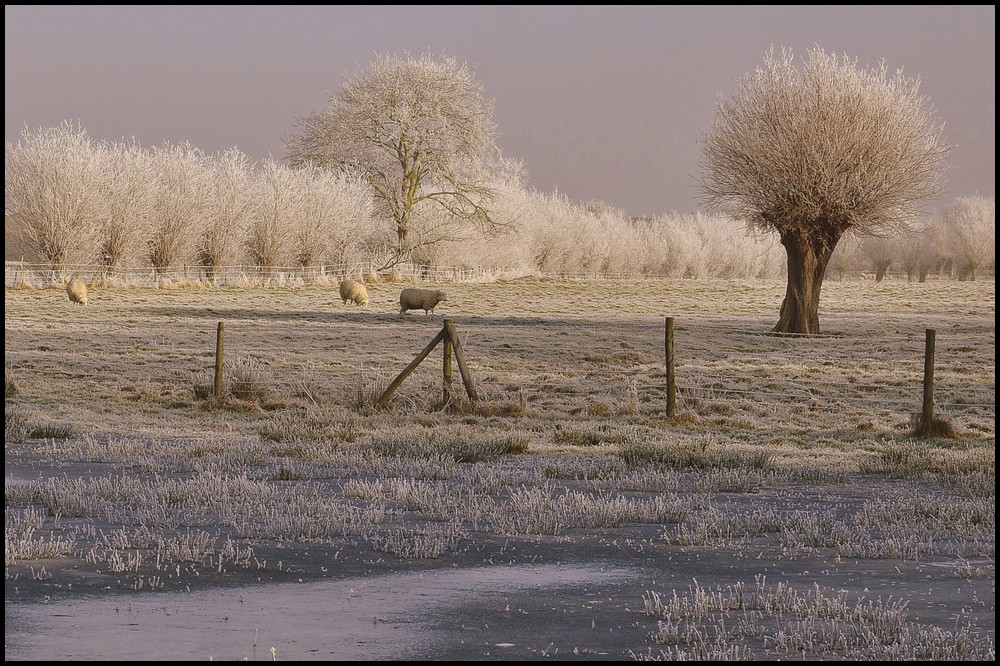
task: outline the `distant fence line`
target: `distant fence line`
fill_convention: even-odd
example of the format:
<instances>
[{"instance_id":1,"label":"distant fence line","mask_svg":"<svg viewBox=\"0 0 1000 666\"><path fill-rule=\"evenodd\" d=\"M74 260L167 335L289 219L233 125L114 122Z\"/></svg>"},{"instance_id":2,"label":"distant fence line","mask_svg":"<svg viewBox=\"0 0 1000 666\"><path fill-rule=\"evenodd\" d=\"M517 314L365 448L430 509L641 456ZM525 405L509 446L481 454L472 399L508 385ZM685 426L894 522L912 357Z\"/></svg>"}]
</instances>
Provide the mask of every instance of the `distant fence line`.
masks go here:
<instances>
[{"instance_id":1,"label":"distant fence line","mask_svg":"<svg viewBox=\"0 0 1000 666\"><path fill-rule=\"evenodd\" d=\"M530 276L574 280L672 279L683 280L699 278L665 272L542 271L521 267L500 266L465 268L404 263L382 271L374 262L341 263L312 266L290 266L268 267L238 265L214 267L199 266L179 266L158 270L152 267L106 270L96 265L64 265L58 268L45 264L5 260L5 287L34 287L61 286L64 278L76 276L93 286L168 287L191 285L209 285L223 287L275 287L329 285L347 277L374 282L380 281L461 283L466 282L482 282ZM905 273L889 273L886 277L906 279ZM862 271L851 272L854 279L864 279ZM930 280L953 279L946 276L927 276ZM992 278L992 272L983 272L983 278ZM840 281L832 276L829 280Z\"/></svg>"},{"instance_id":2,"label":"distant fence line","mask_svg":"<svg viewBox=\"0 0 1000 666\"><path fill-rule=\"evenodd\" d=\"M223 287L276 287L332 284L346 277L370 281L433 282L480 282L529 276L541 276L568 279L607 279L664 278L669 276L656 274L593 272L543 272L514 267L489 267L463 268L405 263L380 271L376 264L359 262L303 267L266 267L239 265L218 267L192 266L175 267L159 270L149 267L106 271L95 265L67 265L54 269L49 265L6 260L5 265L5 287L32 286L61 286L64 278L75 276L92 285L106 286L163 287L205 284Z\"/></svg>"},{"instance_id":3,"label":"distant fence line","mask_svg":"<svg viewBox=\"0 0 1000 666\"><path fill-rule=\"evenodd\" d=\"M149 267L114 270L105 270L95 265L65 265L54 269L51 265L11 261L5 261L5 287L61 285L64 278L77 277L92 285L145 287L180 286L187 284L207 284L224 287L255 286L281 287L286 286L325 285L338 282L345 277L370 280L428 282L474 282L523 275L524 271L501 267L458 268L412 264L399 264L390 269L380 271L374 263L345 263L314 266L268 267L241 265L215 267L197 266L172 267L160 270Z\"/></svg>"}]
</instances>

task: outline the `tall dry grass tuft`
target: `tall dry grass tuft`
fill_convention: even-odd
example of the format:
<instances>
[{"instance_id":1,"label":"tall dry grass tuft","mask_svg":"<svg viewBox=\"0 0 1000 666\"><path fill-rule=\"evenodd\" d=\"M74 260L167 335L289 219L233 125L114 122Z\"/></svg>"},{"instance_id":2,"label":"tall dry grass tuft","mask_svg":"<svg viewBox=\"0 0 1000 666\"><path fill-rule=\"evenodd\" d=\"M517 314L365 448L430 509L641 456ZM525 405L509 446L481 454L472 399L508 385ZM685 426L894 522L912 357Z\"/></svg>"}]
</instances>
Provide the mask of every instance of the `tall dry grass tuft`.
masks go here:
<instances>
[{"instance_id":1,"label":"tall dry grass tuft","mask_svg":"<svg viewBox=\"0 0 1000 666\"><path fill-rule=\"evenodd\" d=\"M23 407L18 405L5 405L5 442L10 444L17 443L22 443L29 439L32 430L27 410Z\"/></svg>"},{"instance_id":2,"label":"tall dry grass tuft","mask_svg":"<svg viewBox=\"0 0 1000 666\"><path fill-rule=\"evenodd\" d=\"M272 375L264 362L249 355L238 355L229 365L229 392L235 399L253 402L261 402L267 399L272 393Z\"/></svg>"},{"instance_id":3,"label":"tall dry grass tuft","mask_svg":"<svg viewBox=\"0 0 1000 666\"><path fill-rule=\"evenodd\" d=\"M9 366L5 366L5 400L15 397L20 390L17 382L14 370Z\"/></svg>"},{"instance_id":4,"label":"tall dry grass tuft","mask_svg":"<svg viewBox=\"0 0 1000 666\"><path fill-rule=\"evenodd\" d=\"M355 385L353 407L359 411L372 411L379 398L391 382L391 377L388 373L376 370L369 371L362 367Z\"/></svg>"},{"instance_id":5,"label":"tall dry grass tuft","mask_svg":"<svg viewBox=\"0 0 1000 666\"><path fill-rule=\"evenodd\" d=\"M928 422L918 419L913 431L914 437L927 438L957 439L960 435L955 425L949 419L942 417L933 417Z\"/></svg>"}]
</instances>

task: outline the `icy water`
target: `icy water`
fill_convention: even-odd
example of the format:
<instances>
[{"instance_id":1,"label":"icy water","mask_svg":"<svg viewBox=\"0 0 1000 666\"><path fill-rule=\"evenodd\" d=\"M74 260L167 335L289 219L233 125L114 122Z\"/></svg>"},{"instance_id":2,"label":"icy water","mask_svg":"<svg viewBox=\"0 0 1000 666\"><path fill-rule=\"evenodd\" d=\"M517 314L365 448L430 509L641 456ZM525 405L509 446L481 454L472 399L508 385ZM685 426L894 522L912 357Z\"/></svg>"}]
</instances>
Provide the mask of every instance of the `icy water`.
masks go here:
<instances>
[{"instance_id":1,"label":"icy water","mask_svg":"<svg viewBox=\"0 0 1000 666\"><path fill-rule=\"evenodd\" d=\"M630 576L630 571L553 565L481 568L398 575L331 582L277 585L201 592L123 595L49 604L5 604L5 661L16 660L393 660L416 654L434 654L434 645L461 641L462 621L460 615L449 628L440 622L441 613L472 602L488 604L498 610L516 612L518 595L543 595L547 589L581 586ZM498 627L494 645L497 658L517 644Z\"/></svg>"}]
</instances>

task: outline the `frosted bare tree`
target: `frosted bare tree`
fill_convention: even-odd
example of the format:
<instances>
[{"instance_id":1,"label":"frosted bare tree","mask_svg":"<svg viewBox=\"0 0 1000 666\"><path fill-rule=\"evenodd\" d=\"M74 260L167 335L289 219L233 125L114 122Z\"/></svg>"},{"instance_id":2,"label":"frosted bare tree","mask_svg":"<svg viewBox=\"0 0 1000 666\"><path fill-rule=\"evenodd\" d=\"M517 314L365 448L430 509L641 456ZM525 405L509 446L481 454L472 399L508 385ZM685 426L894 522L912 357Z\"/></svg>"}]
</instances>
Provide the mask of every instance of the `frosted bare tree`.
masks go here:
<instances>
[{"instance_id":1,"label":"frosted bare tree","mask_svg":"<svg viewBox=\"0 0 1000 666\"><path fill-rule=\"evenodd\" d=\"M289 163L294 167L310 164L341 170L361 178L372 188L376 214L391 220L396 238L382 269L410 259L413 248L411 237L418 207L437 205L453 217L486 232L498 225L488 209L495 193L490 184L490 170L499 158L496 128L492 120L493 102L482 97L482 87L468 68L451 58L435 59L427 55L418 58L378 55L368 69L359 72L354 79L347 81L325 110L294 121L298 132L284 138Z\"/></svg>"},{"instance_id":2,"label":"frosted bare tree","mask_svg":"<svg viewBox=\"0 0 1000 666\"><path fill-rule=\"evenodd\" d=\"M920 283L925 282L929 273L941 264L942 252L939 246L939 233L937 228L932 226L926 226L909 233L903 234L897 237L897 253L901 267L906 273L908 282L912 282L915 276Z\"/></svg>"},{"instance_id":3,"label":"frosted bare tree","mask_svg":"<svg viewBox=\"0 0 1000 666\"><path fill-rule=\"evenodd\" d=\"M258 173L255 185L256 197L260 203L256 208L249 222L243 248L250 263L266 274L277 268L291 264L293 227L299 212L296 208L297 196L296 191L302 179L287 167L268 158Z\"/></svg>"},{"instance_id":4,"label":"frosted bare tree","mask_svg":"<svg viewBox=\"0 0 1000 666\"><path fill-rule=\"evenodd\" d=\"M104 217L106 202L100 192L104 162L100 157L98 147L85 130L69 122L65 122L59 126L31 131L25 127L17 144L5 142L5 212L14 215L19 240L34 254L33 258L45 262L55 271L61 271L67 264L90 262L95 254L100 220Z\"/></svg>"},{"instance_id":5,"label":"frosted bare tree","mask_svg":"<svg viewBox=\"0 0 1000 666\"><path fill-rule=\"evenodd\" d=\"M426 267L434 265L441 261L446 243L466 244L474 239L475 234L449 211L440 207L424 207L415 211L412 220L409 244L412 262ZM495 212L490 213L495 216Z\"/></svg>"},{"instance_id":6,"label":"frosted bare tree","mask_svg":"<svg viewBox=\"0 0 1000 666\"><path fill-rule=\"evenodd\" d=\"M719 100L710 130L704 136L699 178L704 201L710 208L725 210L751 227L778 234L787 256L787 287L774 333L820 333L818 312L821 288L828 262L841 237L849 230L859 236L884 235L907 227L918 220L920 203L941 194L941 168L951 147L942 142L942 130L927 99L919 94L919 81L902 76L901 70L890 76L884 62L875 67L859 67L857 61L812 49L800 70L788 48L777 52L772 46L759 68L745 76L734 95Z\"/></svg>"},{"instance_id":7,"label":"frosted bare tree","mask_svg":"<svg viewBox=\"0 0 1000 666\"><path fill-rule=\"evenodd\" d=\"M954 202L945 209L942 217L941 228L945 241L951 253L960 280L976 280L977 274L980 268L995 268L995 197L970 196L956 198Z\"/></svg>"},{"instance_id":8,"label":"frosted bare tree","mask_svg":"<svg viewBox=\"0 0 1000 666\"><path fill-rule=\"evenodd\" d=\"M103 280L110 273L126 269L138 263L144 258L149 237L153 203L152 192L156 186L150 155L134 140L103 145L100 153L104 166L104 176L99 186L101 195L106 203L99 230L97 257L99 274Z\"/></svg>"},{"instance_id":9,"label":"frosted bare tree","mask_svg":"<svg viewBox=\"0 0 1000 666\"><path fill-rule=\"evenodd\" d=\"M583 203L582 205L585 210L596 217L600 217L623 218L627 216L624 210L601 200L592 200Z\"/></svg>"},{"instance_id":10,"label":"frosted bare tree","mask_svg":"<svg viewBox=\"0 0 1000 666\"><path fill-rule=\"evenodd\" d=\"M321 256L322 261L344 265L360 262L366 248L370 245L372 236L373 202L370 189L363 181L332 174L329 187L337 193L334 199L335 206L328 212L335 217L335 222L329 230L325 251Z\"/></svg>"},{"instance_id":11,"label":"frosted bare tree","mask_svg":"<svg viewBox=\"0 0 1000 666\"><path fill-rule=\"evenodd\" d=\"M869 267L873 270L875 283L880 283L885 277L896 256L897 243L893 242L898 233L893 237L869 236L861 239L861 252Z\"/></svg>"},{"instance_id":12,"label":"frosted bare tree","mask_svg":"<svg viewBox=\"0 0 1000 666\"><path fill-rule=\"evenodd\" d=\"M209 276L214 277L219 268L236 262L240 249L239 244L245 236L247 227L259 202L254 195L258 192L253 187L255 165L249 157L234 148L210 158L207 163L211 193L206 202L204 230L197 249L199 263L208 269Z\"/></svg>"},{"instance_id":13,"label":"frosted bare tree","mask_svg":"<svg viewBox=\"0 0 1000 666\"><path fill-rule=\"evenodd\" d=\"M504 227L504 233L493 235L474 234L469 237L450 239L442 245L441 263L462 268L491 267L506 267L516 270L530 271L532 267L530 244L525 236L529 228L527 221L542 219L546 211L540 204L543 200L542 194L527 188L527 174L521 166L512 170L504 177L495 181L497 195L490 214Z\"/></svg>"},{"instance_id":14,"label":"frosted bare tree","mask_svg":"<svg viewBox=\"0 0 1000 666\"><path fill-rule=\"evenodd\" d=\"M293 207L298 212L292 228L292 250L296 266L307 267L329 262L346 262L354 247L362 243L371 227L371 198L369 188L362 182L339 173L310 165L290 172L295 183Z\"/></svg>"},{"instance_id":15,"label":"frosted bare tree","mask_svg":"<svg viewBox=\"0 0 1000 666\"><path fill-rule=\"evenodd\" d=\"M832 276L839 280L843 280L846 275L860 271L863 259L862 248L862 240L856 237L848 231L843 237L832 254L828 263L827 275Z\"/></svg>"},{"instance_id":16,"label":"frosted bare tree","mask_svg":"<svg viewBox=\"0 0 1000 666\"><path fill-rule=\"evenodd\" d=\"M186 142L175 146L165 144L152 152L152 163L155 182L150 234L147 254L150 263L159 274L173 266L191 265L196 258L196 247L204 232L209 198L212 192L212 179L205 155Z\"/></svg>"}]
</instances>

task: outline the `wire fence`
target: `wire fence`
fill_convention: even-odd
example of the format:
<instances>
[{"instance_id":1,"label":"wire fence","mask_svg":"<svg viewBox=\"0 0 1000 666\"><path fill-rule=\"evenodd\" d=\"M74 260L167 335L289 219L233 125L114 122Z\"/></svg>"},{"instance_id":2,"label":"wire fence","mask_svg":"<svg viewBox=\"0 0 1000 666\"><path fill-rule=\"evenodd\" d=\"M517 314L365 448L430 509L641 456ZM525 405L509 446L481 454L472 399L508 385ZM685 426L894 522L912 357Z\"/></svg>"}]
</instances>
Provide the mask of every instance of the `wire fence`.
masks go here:
<instances>
[{"instance_id":1,"label":"wire fence","mask_svg":"<svg viewBox=\"0 0 1000 666\"><path fill-rule=\"evenodd\" d=\"M365 262L346 263L312 266L287 266L265 267L242 265L213 267L201 266L188 266L159 269L150 268L108 269L93 265L66 265L56 268L43 264L7 261L5 265L5 287L33 286L37 287L60 286L69 278L76 277L89 284L98 286L161 287L208 284L221 287L275 287L321 285L325 286L349 277L374 282L479 282L520 276L526 272L504 267L457 268L404 263L382 271L375 263Z\"/></svg>"},{"instance_id":2,"label":"wire fence","mask_svg":"<svg viewBox=\"0 0 1000 666\"><path fill-rule=\"evenodd\" d=\"M769 421L815 425L822 413L844 415L860 427L879 421L911 425L922 413L926 377L924 338L918 335L881 337L874 349L869 338L839 335L811 336L797 341L740 329L698 325L678 331L675 374L676 401L687 412L751 417L761 425ZM497 360L498 349L466 345L472 372L485 396L503 399L517 398L553 406L560 402L599 413L602 405L644 404L646 412L663 414L669 386L662 350L645 349L641 355L661 354L660 361L628 364L589 354L587 363L568 359L551 345L533 348L526 335L515 352ZM961 333L954 339L939 340L934 410L976 432L995 435L995 334L985 331L980 334ZM608 349L608 335L600 335L592 325L559 330L571 350ZM384 366L373 371L389 379L401 369ZM433 388L435 367L425 371L425 385ZM989 350L971 359L969 349ZM811 345L808 349L788 346L805 343Z\"/></svg>"},{"instance_id":3,"label":"wire fence","mask_svg":"<svg viewBox=\"0 0 1000 666\"><path fill-rule=\"evenodd\" d=\"M5 265L5 287L35 287L60 286L69 278L76 277L93 286L120 287L166 287L192 285L211 285L221 287L277 287L318 285L327 286L346 278L354 278L372 283L385 282L470 283L534 276L572 280L619 280L639 277L666 278L667 274L642 274L604 271L582 272L542 272L521 267L490 266L466 268L403 263L386 270L371 262L342 263L316 266L287 266L265 267L242 265L213 267L189 266L164 268L105 269L94 265L64 265L58 268L43 264L7 261Z\"/></svg>"},{"instance_id":4,"label":"wire fence","mask_svg":"<svg viewBox=\"0 0 1000 666\"><path fill-rule=\"evenodd\" d=\"M521 266L455 267L407 263L398 264L389 269L383 269L375 262L340 263L312 266L284 266L266 267L246 265L217 266L181 266L158 269L150 267L119 269L109 269L91 264L71 264L54 268L50 265L17 261L5 261L5 287L35 287L60 286L69 278L76 277L93 286L164 287L191 285L210 285L222 287L277 287L317 285L326 286L346 278L352 278L373 282L474 283L533 276L571 280L621 280L641 278L696 279L689 276L666 272L626 272L605 270L583 271L541 271ZM929 280L952 280L948 275L930 275ZM886 276L893 279L908 279L904 273L891 273ZM861 280L866 278L864 272L853 272L852 277ZM983 277L992 277L992 272L986 272Z\"/></svg>"},{"instance_id":5,"label":"wire fence","mask_svg":"<svg viewBox=\"0 0 1000 666\"><path fill-rule=\"evenodd\" d=\"M766 391L759 387L741 388L731 386L729 382L745 381L746 377L728 377L712 374L701 381L682 379L676 385L679 398L689 402L709 399L717 401L749 401L764 404L791 406L808 405L813 408L829 407L839 409L845 406L856 405L870 411L891 411L905 416L920 410L922 389L919 382L906 386L887 384L862 384L814 381L815 386L770 377L767 382L772 388ZM523 390L530 394L556 393L581 397L620 396L632 390L640 397L655 400L665 397L667 389L663 370L651 371L643 366L602 373L589 372L584 374L587 380L602 379L588 386L582 385L579 379L560 381L559 373L550 372L523 383ZM939 392L951 398L934 402L937 407L956 413L982 411L995 415L995 384L980 387L957 387L939 386ZM680 377L691 376L692 367L682 364L675 369ZM822 386L838 388L835 393L821 390ZM580 375L576 370L567 370L565 375ZM847 395L848 391L860 392L860 395ZM475 371L483 371L473 363ZM909 394L910 398L899 397Z\"/></svg>"}]
</instances>

